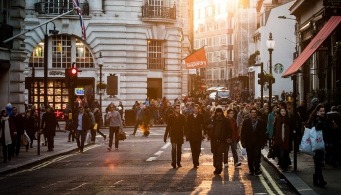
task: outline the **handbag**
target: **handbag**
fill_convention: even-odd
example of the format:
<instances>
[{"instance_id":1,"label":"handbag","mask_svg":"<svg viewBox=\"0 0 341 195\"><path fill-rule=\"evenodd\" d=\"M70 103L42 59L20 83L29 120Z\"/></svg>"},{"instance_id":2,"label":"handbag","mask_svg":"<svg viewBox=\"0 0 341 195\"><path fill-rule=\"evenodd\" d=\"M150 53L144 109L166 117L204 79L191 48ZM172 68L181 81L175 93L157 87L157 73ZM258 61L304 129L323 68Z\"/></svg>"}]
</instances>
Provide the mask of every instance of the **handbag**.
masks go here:
<instances>
[{"instance_id":1,"label":"handbag","mask_svg":"<svg viewBox=\"0 0 341 195\"><path fill-rule=\"evenodd\" d=\"M324 131L320 130L317 131L315 127L311 129L310 133L310 137L311 141L312 151L319 150L324 150L325 148L325 144L323 138L323 132Z\"/></svg>"},{"instance_id":2,"label":"handbag","mask_svg":"<svg viewBox=\"0 0 341 195\"><path fill-rule=\"evenodd\" d=\"M98 123L95 123L93 129L94 130L96 131L98 127Z\"/></svg>"},{"instance_id":3,"label":"handbag","mask_svg":"<svg viewBox=\"0 0 341 195\"><path fill-rule=\"evenodd\" d=\"M118 133L118 139L121 140L125 140L126 138L126 133L122 130L121 129Z\"/></svg>"},{"instance_id":4,"label":"handbag","mask_svg":"<svg viewBox=\"0 0 341 195\"><path fill-rule=\"evenodd\" d=\"M86 137L86 143L90 144L91 142L91 135L90 131L88 131Z\"/></svg>"},{"instance_id":5,"label":"handbag","mask_svg":"<svg viewBox=\"0 0 341 195\"><path fill-rule=\"evenodd\" d=\"M306 127L304 131L304 134L303 134L299 148L300 151L304 153L306 153L312 155L313 153L311 142L310 136L310 132L312 129ZM315 128L314 126L313 128Z\"/></svg>"}]
</instances>

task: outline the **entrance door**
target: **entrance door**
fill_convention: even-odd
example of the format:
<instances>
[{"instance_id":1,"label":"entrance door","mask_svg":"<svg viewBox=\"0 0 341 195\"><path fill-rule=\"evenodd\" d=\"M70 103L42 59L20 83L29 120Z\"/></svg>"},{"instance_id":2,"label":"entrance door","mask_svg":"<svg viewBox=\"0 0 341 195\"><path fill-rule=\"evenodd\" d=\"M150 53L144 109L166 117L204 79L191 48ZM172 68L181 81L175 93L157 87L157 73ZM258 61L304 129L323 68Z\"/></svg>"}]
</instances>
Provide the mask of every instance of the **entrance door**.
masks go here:
<instances>
[{"instance_id":1,"label":"entrance door","mask_svg":"<svg viewBox=\"0 0 341 195\"><path fill-rule=\"evenodd\" d=\"M162 98L162 79L160 78L148 78L147 81L147 97L149 97L149 99L155 99Z\"/></svg>"}]
</instances>

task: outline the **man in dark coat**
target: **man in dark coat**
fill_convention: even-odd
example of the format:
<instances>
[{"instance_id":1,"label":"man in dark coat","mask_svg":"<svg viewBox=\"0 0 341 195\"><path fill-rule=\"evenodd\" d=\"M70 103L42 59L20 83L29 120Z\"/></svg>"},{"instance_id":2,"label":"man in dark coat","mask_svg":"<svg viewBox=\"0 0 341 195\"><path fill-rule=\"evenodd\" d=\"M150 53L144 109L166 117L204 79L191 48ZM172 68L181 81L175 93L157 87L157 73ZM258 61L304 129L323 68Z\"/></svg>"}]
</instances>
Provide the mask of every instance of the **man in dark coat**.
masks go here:
<instances>
[{"instance_id":1,"label":"man in dark coat","mask_svg":"<svg viewBox=\"0 0 341 195\"><path fill-rule=\"evenodd\" d=\"M227 147L227 143L232 143L232 129L226 117L224 116L223 111L221 108L216 108L215 113L213 117L213 127L209 135L211 142L211 151L213 154L213 164L215 168L214 174L219 174L222 172L223 162L223 154Z\"/></svg>"},{"instance_id":2,"label":"man in dark coat","mask_svg":"<svg viewBox=\"0 0 341 195\"><path fill-rule=\"evenodd\" d=\"M184 142L184 137L186 125L186 120L184 115L180 113L180 105L176 105L174 108L174 114L170 115L169 118L164 136L164 142L168 141L167 140L168 135L170 136L170 140L172 145L172 162L171 164L173 168L176 168L176 164L178 167L182 167L181 162L182 145Z\"/></svg>"},{"instance_id":3,"label":"man in dark coat","mask_svg":"<svg viewBox=\"0 0 341 195\"><path fill-rule=\"evenodd\" d=\"M77 145L80 153L83 153L85 138L86 140L86 135L91 126L91 119L89 115L85 113L84 108L83 106L79 106L79 111L74 115L73 116L73 127L75 128Z\"/></svg>"},{"instance_id":4,"label":"man in dark coat","mask_svg":"<svg viewBox=\"0 0 341 195\"><path fill-rule=\"evenodd\" d=\"M204 127L205 123L204 116L199 112L200 108L198 104L194 104L194 113L189 115L188 117L187 124L188 125L186 135L186 140L190 142L191 151L192 153L193 167L196 168L199 166L199 157L201 150L201 142L203 138L204 132Z\"/></svg>"},{"instance_id":5,"label":"man in dark coat","mask_svg":"<svg viewBox=\"0 0 341 195\"><path fill-rule=\"evenodd\" d=\"M55 114L52 108L47 106L46 113L43 114L42 118L42 122L41 126L43 130L44 135L47 139L48 146L48 150L46 151L53 151L54 145L54 136L56 135L56 131L57 121Z\"/></svg>"},{"instance_id":6,"label":"man in dark coat","mask_svg":"<svg viewBox=\"0 0 341 195\"><path fill-rule=\"evenodd\" d=\"M13 144L11 145L14 147L15 155L18 156L20 152L21 140L21 138L24 133L25 124L25 120L23 116L18 111L17 107L13 107L12 113L13 121L15 125L16 133L17 131L16 137Z\"/></svg>"},{"instance_id":7,"label":"man in dark coat","mask_svg":"<svg viewBox=\"0 0 341 195\"><path fill-rule=\"evenodd\" d=\"M245 119L242 126L241 135L241 142L243 147L246 148L250 175L259 175L262 173L260 170L261 150L264 146L266 142L266 126L263 120L259 119L257 116L257 112L258 112L256 108L252 108L250 111L250 118Z\"/></svg>"}]
</instances>

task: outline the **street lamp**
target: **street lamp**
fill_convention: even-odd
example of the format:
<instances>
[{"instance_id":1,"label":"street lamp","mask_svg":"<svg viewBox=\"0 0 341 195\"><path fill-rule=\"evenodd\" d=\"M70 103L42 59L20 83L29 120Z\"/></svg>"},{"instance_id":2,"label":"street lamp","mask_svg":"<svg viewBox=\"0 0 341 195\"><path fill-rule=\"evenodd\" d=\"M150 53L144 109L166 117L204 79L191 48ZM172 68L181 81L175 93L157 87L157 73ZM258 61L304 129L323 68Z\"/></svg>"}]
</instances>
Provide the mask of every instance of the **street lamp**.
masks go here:
<instances>
[{"instance_id":1,"label":"street lamp","mask_svg":"<svg viewBox=\"0 0 341 195\"><path fill-rule=\"evenodd\" d=\"M100 90L99 88L100 103L100 111L102 114L102 87L101 89L102 85L102 74L103 60L101 52L100 51L98 61L98 65L100 69L100 81L99 85L100 87L99 86Z\"/></svg>"},{"instance_id":2,"label":"street lamp","mask_svg":"<svg viewBox=\"0 0 341 195\"><path fill-rule=\"evenodd\" d=\"M267 46L269 53L269 72L272 77L272 53L274 49L275 43L275 42L272 37L272 33L270 31L269 36L269 38L266 43L267 45ZM272 97L272 79L269 79L269 102L268 104L270 109L271 109Z\"/></svg>"}]
</instances>

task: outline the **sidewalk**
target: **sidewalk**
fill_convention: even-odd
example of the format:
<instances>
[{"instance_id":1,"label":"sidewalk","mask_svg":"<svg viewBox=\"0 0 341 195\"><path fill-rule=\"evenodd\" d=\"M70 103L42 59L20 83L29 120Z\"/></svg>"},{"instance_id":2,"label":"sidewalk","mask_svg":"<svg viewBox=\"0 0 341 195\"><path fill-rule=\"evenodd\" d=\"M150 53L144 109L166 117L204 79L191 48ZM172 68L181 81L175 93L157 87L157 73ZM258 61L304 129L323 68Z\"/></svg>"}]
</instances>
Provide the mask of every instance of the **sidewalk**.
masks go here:
<instances>
[{"instance_id":1,"label":"sidewalk","mask_svg":"<svg viewBox=\"0 0 341 195\"><path fill-rule=\"evenodd\" d=\"M293 171L294 168L293 159L294 161L293 152L290 154L291 162L292 160L292 165L287 172L282 172L277 165L277 160L269 159L267 157L268 151L269 149L267 145L262 151L262 154L265 160L273 166L285 179L288 183L294 187L299 194L305 195L328 194L340 194L341 190L341 169L340 165L337 167L332 167L326 164L322 171L327 184L326 188L321 188L313 186L313 182L314 166L313 157L309 155L302 153L297 153L297 172Z\"/></svg>"},{"instance_id":2,"label":"sidewalk","mask_svg":"<svg viewBox=\"0 0 341 195\"><path fill-rule=\"evenodd\" d=\"M18 157L13 157L11 161L6 163L3 162L2 146L0 146L1 150L0 159L1 159L0 164L0 174L3 174L7 172L13 171L20 168L30 165L38 163L50 158L68 153L72 151L77 151L78 149L77 145L76 140L73 142L68 142L68 131L60 130L58 130L54 139L54 143L55 147L53 152L47 152L47 146L40 146L40 155L37 155L37 140L34 140L33 144L33 148L29 148L27 152L26 151L26 147L22 146L19 154Z\"/></svg>"}]
</instances>

